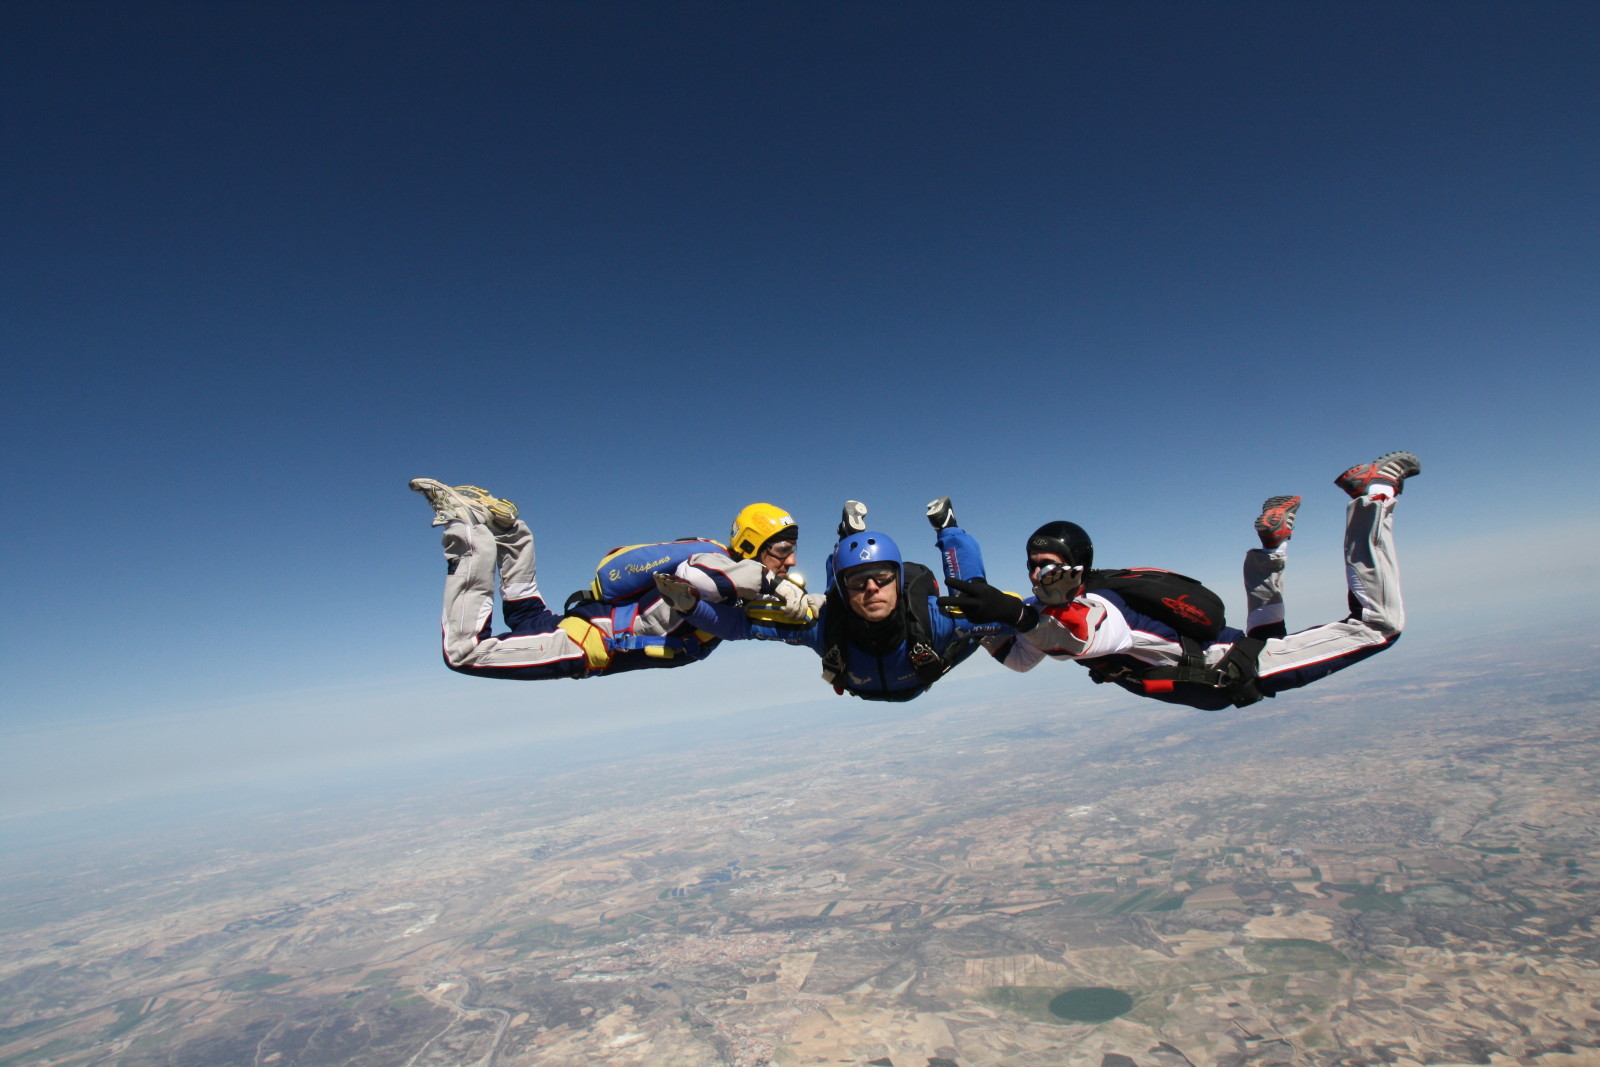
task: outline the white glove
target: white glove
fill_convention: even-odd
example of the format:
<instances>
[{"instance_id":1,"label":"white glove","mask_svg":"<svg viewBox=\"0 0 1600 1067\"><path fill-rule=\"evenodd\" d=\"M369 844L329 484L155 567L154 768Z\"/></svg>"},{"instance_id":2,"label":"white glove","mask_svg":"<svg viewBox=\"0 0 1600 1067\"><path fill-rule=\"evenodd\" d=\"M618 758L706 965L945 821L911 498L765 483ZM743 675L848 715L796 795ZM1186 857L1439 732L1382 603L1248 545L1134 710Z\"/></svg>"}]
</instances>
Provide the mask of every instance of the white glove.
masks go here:
<instances>
[{"instance_id":1,"label":"white glove","mask_svg":"<svg viewBox=\"0 0 1600 1067\"><path fill-rule=\"evenodd\" d=\"M1041 603L1048 605L1058 605L1067 603L1075 598L1083 586L1083 569L1079 567L1070 567L1054 564L1045 567L1040 571L1033 586L1034 594Z\"/></svg>"},{"instance_id":2,"label":"white glove","mask_svg":"<svg viewBox=\"0 0 1600 1067\"><path fill-rule=\"evenodd\" d=\"M821 596L808 596L800 585L785 579L778 582L769 593L747 602L747 615L759 621L790 625L808 625L815 619L817 607L826 598Z\"/></svg>"},{"instance_id":3,"label":"white glove","mask_svg":"<svg viewBox=\"0 0 1600 1067\"><path fill-rule=\"evenodd\" d=\"M687 614L694 609L700 598L692 584L686 580L665 572L656 572L653 576L656 587L662 596L674 610L682 614Z\"/></svg>"},{"instance_id":4,"label":"white glove","mask_svg":"<svg viewBox=\"0 0 1600 1067\"><path fill-rule=\"evenodd\" d=\"M793 622L800 624L806 624L812 621L815 613L812 609L812 602L805 592L804 587L786 579L779 582L773 593L782 599L784 615Z\"/></svg>"}]
</instances>

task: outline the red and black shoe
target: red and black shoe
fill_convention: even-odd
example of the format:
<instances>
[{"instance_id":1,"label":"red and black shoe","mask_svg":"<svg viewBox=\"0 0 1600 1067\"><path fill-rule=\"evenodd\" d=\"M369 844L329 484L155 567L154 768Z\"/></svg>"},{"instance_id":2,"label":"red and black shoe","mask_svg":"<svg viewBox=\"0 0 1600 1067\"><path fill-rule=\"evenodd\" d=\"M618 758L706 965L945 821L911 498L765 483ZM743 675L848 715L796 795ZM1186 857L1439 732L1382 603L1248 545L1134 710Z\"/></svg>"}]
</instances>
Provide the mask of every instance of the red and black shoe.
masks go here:
<instances>
[{"instance_id":1,"label":"red and black shoe","mask_svg":"<svg viewBox=\"0 0 1600 1067\"><path fill-rule=\"evenodd\" d=\"M1261 512L1254 525L1263 547L1269 550L1276 549L1290 539L1297 510L1303 498L1299 495L1270 497L1263 503Z\"/></svg>"},{"instance_id":2,"label":"red and black shoe","mask_svg":"<svg viewBox=\"0 0 1600 1067\"><path fill-rule=\"evenodd\" d=\"M1420 474L1420 464L1416 456L1407 452L1393 452L1380 456L1377 460L1350 468L1335 479L1335 484L1353 498L1360 498L1368 494L1369 489L1375 485L1392 487L1395 497L1401 493L1405 479Z\"/></svg>"}]
</instances>

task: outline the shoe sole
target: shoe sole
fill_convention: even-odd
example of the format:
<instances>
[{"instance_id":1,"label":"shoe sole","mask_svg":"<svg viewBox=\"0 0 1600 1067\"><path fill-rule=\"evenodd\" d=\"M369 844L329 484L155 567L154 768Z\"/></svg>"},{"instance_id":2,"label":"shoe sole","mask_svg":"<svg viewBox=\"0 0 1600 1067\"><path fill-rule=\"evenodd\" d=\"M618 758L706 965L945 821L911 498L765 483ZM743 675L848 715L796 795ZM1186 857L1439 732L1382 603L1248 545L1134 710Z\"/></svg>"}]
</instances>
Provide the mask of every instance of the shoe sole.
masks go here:
<instances>
[{"instance_id":1,"label":"shoe sole","mask_svg":"<svg viewBox=\"0 0 1600 1067\"><path fill-rule=\"evenodd\" d=\"M1291 537L1294 516L1303 497L1297 495L1270 497L1263 503L1261 513L1255 523L1257 533L1273 536L1278 544L1263 547L1276 547Z\"/></svg>"},{"instance_id":2,"label":"shoe sole","mask_svg":"<svg viewBox=\"0 0 1600 1067\"><path fill-rule=\"evenodd\" d=\"M1394 484L1396 497L1402 493L1405 480L1421 473L1420 462L1414 454L1402 451L1398 451L1385 454L1366 464L1360 464L1348 469L1335 479L1335 484L1353 498L1362 497L1375 480ZM1379 473L1379 469L1392 462L1398 463L1401 468L1397 474Z\"/></svg>"},{"instance_id":3,"label":"shoe sole","mask_svg":"<svg viewBox=\"0 0 1600 1067\"><path fill-rule=\"evenodd\" d=\"M487 520L488 510L467 499L457 492L454 487L430 478L413 478L408 484L412 490L424 495L435 512L435 519L433 525L442 525L454 518L470 522L478 517L476 512L482 512ZM442 512L435 496L448 502L451 508L464 514L447 515Z\"/></svg>"}]
</instances>

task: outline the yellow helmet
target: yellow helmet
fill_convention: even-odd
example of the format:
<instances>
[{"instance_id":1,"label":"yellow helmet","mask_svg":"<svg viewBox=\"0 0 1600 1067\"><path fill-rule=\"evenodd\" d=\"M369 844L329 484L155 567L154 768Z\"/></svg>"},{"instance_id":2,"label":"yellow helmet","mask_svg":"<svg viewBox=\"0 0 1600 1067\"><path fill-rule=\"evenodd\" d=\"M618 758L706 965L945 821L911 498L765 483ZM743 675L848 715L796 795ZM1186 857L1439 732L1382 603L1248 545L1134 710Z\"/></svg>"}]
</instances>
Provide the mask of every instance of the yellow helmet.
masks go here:
<instances>
[{"instance_id":1,"label":"yellow helmet","mask_svg":"<svg viewBox=\"0 0 1600 1067\"><path fill-rule=\"evenodd\" d=\"M769 503L756 503L747 506L738 513L733 522L730 543L730 552L734 559L746 559L755 557L766 543L781 534L786 534L791 540L798 537L797 525L787 512Z\"/></svg>"}]
</instances>

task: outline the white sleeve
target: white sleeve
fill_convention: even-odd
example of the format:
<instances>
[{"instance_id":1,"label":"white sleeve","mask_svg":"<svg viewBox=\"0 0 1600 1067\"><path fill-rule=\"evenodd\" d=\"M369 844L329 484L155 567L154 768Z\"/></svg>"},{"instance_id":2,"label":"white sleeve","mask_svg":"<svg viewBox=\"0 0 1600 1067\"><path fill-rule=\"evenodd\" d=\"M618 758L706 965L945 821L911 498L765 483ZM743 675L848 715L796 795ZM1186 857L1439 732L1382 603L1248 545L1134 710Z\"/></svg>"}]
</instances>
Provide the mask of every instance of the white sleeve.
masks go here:
<instances>
[{"instance_id":1,"label":"white sleeve","mask_svg":"<svg viewBox=\"0 0 1600 1067\"><path fill-rule=\"evenodd\" d=\"M1023 636L1027 642L1044 655L1091 658L1125 652L1133 647L1132 634L1124 617L1111 603L1089 592L1067 604L1050 607L1040 606L1040 622Z\"/></svg>"},{"instance_id":2,"label":"white sleeve","mask_svg":"<svg viewBox=\"0 0 1600 1067\"><path fill-rule=\"evenodd\" d=\"M1005 635L985 638L980 642L991 655L1009 669L1019 672L1025 672L1030 670L1045 658L1045 654L1020 636Z\"/></svg>"},{"instance_id":3,"label":"white sleeve","mask_svg":"<svg viewBox=\"0 0 1600 1067\"><path fill-rule=\"evenodd\" d=\"M721 553L698 553L679 565L675 572L676 576L690 582L702 599L715 603L756 597L775 584L764 567L755 559L736 561Z\"/></svg>"}]
</instances>

